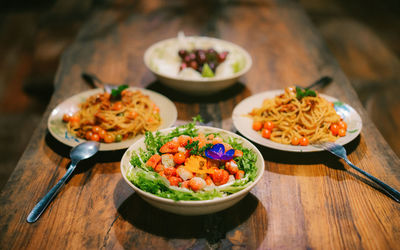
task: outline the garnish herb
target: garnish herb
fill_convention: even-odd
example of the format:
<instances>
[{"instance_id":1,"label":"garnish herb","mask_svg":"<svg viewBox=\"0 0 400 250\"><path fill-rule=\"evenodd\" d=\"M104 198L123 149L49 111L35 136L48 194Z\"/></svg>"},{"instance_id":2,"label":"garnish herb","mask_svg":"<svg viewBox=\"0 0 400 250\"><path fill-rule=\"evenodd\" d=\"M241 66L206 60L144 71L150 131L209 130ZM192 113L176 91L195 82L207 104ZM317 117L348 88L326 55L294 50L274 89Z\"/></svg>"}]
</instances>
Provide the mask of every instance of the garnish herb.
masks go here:
<instances>
[{"instance_id":1,"label":"garnish herb","mask_svg":"<svg viewBox=\"0 0 400 250\"><path fill-rule=\"evenodd\" d=\"M297 86L296 87L296 94L297 94L296 96L298 100L300 100L304 97L310 96L315 97L317 96L315 91L308 89L304 89L304 90L301 88Z\"/></svg>"},{"instance_id":2,"label":"garnish herb","mask_svg":"<svg viewBox=\"0 0 400 250\"><path fill-rule=\"evenodd\" d=\"M121 93L123 90L128 88L130 86L126 85L121 85L116 89L112 89L111 94L111 96L115 99L120 99L121 97Z\"/></svg>"}]
</instances>

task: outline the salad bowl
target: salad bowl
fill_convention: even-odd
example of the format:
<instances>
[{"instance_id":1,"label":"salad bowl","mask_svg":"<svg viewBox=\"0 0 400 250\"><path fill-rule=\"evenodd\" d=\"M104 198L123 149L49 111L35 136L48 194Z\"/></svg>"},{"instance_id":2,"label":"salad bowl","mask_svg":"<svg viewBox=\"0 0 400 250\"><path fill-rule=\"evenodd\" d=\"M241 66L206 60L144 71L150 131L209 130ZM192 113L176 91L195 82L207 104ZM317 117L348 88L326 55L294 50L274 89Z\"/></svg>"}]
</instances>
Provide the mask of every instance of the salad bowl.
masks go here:
<instances>
[{"instance_id":1,"label":"salad bowl","mask_svg":"<svg viewBox=\"0 0 400 250\"><path fill-rule=\"evenodd\" d=\"M178 196L166 196L162 197L159 195L161 191L153 187L152 192L143 190L134 179L138 177L138 171L139 167L133 165L133 158L138 159L144 163L146 160L140 158L144 158L147 150L145 137L130 146L123 156L120 165L123 178L130 187L144 200L153 206L165 211L182 215L199 215L208 214L220 211L230 207L238 202L247 195L250 190L261 180L264 170L264 160L260 152L252 143L240 136L229 131L217 128L204 126L197 126L193 125L192 129L198 133L210 134L211 133L216 134L221 137L225 141L233 140L238 143L245 153L243 157L247 155L251 155L251 174L245 175L243 179L249 178L241 184L237 185L237 183L230 188L218 189L224 185L214 187L210 189L198 191L193 191L189 189L173 187L173 192ZM162 136L166 135L177 134L176 131L181 131L189 128L188 127L180 126L181 127L164 129L157 132ZM150 169L150 175L145 186L150 186L157 181L156 179L161 177ZM157 133L152 133L152 138L157 137ZM162 189L169 188L167 183ZM169 183L166 177L164 182ZM190 199L182 198L180 197L190 197ZM198 200L197 197L203 197Z\"/></svg>"},{"instance_id":2,"label":"salad bowl","mask_svg":"<svg viewBox=\"0 0 400 250\"><path fill-rule=\"evenodd\" d=\"M144 54L144 62L148 69L164 84L174 89L194 95L205 95L215 93L224 89L232 85L251 68L252 60L248 52L241 47L228 41L210 37L198 36L190 36L186 37L180 33L177 38L172 38L160 41L154 44L147 49ZM180 69L181 61L179 54L179 50L184 50L191 51L196 49L200 49L205 50L212 49L218 52L228 52L226 60L217 66L215 70L215 75L210 77L203 77L202 74L188 67L183 70Z\"/></svg>"}]
</instances>

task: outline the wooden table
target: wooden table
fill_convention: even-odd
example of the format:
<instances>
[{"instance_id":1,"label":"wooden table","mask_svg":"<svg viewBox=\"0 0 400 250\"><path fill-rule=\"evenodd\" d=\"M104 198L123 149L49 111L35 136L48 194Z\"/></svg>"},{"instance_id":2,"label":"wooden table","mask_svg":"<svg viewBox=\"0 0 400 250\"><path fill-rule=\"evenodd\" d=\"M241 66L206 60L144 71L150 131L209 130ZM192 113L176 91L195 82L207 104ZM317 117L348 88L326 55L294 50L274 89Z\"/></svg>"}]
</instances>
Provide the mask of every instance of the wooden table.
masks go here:
<instances>
[{"instance_id":1,"label":"wooden table","mask_svg":"<svg viewBox=\"0 0 400 250\"><path fill-rule=\"evenodd\" d=\"M93 72L106 81L128 84L158 91L174 101L179 111L178 123L188 122L198 113L211 125L234 131L231 118L233 107L245 98L259 92L286 87L294 84L305 85L324 75L331 75L335 80L323 92L347 102L359 112L363 121L363 129L360 136L346 147L350 158L356 165L400 190L400 162L367 116L351 86L302 8L296 2L275 0L263 1L245 1L142 1L117 7L98 9L84 26L75 41L63 55L55 81L55 92L45 115L0 197L0 249L82 249L114 248L205 249L209 248L278 249L311 248L324 249L396 249L400 235L400 205L375 188L370 182L327 153L288 153L260 147L265 159L265 173L261 182L240 203L229 209L212 215L187 217L170 214L156 209L141 200L123 180L120 173L119 164L123 151L100 153L92 160L81 163L77 172L36 223L28 225L26 217L34 205L64 174L69 162L68 155L70 148L57 142L48 134L46 123L51 110L65 98L90 88L79 77L83 71ZM180 29L188 35L209 35L231 41L245 48L253 56L253 67L240 83L222 93L204 98L198 98L182 95L163 87L145 67L142 59L144 50L156 41L175 36Z\"/></svg>"}]
</instances>

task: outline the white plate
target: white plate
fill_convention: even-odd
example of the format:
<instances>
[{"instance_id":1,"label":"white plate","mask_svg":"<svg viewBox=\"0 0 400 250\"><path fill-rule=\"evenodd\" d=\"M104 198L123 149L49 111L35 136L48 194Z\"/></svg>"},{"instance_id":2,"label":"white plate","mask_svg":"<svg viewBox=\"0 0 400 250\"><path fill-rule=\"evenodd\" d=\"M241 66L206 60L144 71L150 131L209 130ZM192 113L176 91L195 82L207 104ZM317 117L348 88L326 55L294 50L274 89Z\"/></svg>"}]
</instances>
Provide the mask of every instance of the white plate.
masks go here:
<instances>
[{"instance_id":1,"label":"white plate","mask_svg":"<svg viewBox=\"0 0 400 250\"><path fill-rule=\"evenodd\" d=\"M297 152L310 152L323 151L323 149L314 147L310 145L308 146L296 146L277 143L263 137L257 132L252 129L252 118L245 116L255 108L262 106L262 102L266 99L271 99L285 92L282 90L274 90L272 91L263 92L249 97L243 100L234 108L232 116L233 122L234 125L239 132L251 140L261 145L279 150ZM360 134L362 127L362 120L358 113L349 105L339 102L338 99L326 95L318 94L322 97L335 104L335 109L338 113L348 125L346 136L340 138L335 142L341 145L347 144L354 139Z\"/></svg>"},{"instance_id":2,"label":"white plate","mask_svg":"<svg viewBox=\"0 0 400 250\"><path fill-rule=\"evenodd\" d=\"M145 65L153 72L162 83L172 88L194 95L205 95L217 92L232 85L237 82L239 78L249 70L252 64L252 60L248 52L242 48L230 42L219 39L208 37L191 36L187 37L181 35L175 38L168 39L158 42L151 46L145 51L144 58ZM207 49L212 48L219 52L229 51L226 61L217 67L217 71L215 77L203 77L192 69L178 75L181 62L177 52L181 49L191 50L196 49ZM235 73L231 72L232 65L236 63L241 64L241 69Z\"/></svg>"},{"instance_id":3,"label":"white plate","mask_svg":"<svg viewBox=\"0 0 400 250\"><path fill-rule=\"evenodd\" d=\"M79 109L79 104L83 102L90 96L104 91L101 89L95 89L83 92L82 92L67 99L57 106L51 113L48 120L48 128L53 137L54 137L59 141L71 147L78 145L86 140L73 136L70 132L68 132L66 124L62 120L63 115L66 113L71 114L77 112ZM158 129L168 128L174 124L177 118L177 110L173 102L161 94L146 89L129 87L130 90L139 90L144 94L149 96L152 101L160 108L161 124ZM101 143L100 148L101 151L116 150L128 148L131 145L136 141L143 137L143 135L136 135L138 136L120 142L110 143Z\"/></svg>"}]
</instances>

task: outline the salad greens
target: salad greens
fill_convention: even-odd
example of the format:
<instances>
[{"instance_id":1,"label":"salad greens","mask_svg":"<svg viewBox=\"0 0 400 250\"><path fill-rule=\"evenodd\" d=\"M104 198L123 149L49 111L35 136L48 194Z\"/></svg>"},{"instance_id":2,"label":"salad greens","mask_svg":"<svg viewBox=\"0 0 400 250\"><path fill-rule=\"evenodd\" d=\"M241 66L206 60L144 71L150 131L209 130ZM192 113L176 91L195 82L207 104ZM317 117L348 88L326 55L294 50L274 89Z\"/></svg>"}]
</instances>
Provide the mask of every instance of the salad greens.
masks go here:
<instances>
[{"instance_id":1,"label":"salad greens","mask_svg":"<svg viewBox=\"0 0 400 250\"><path fill-rule=\"evenodd\" d=\"M243 151L243 156L235 158L239 169L245 171L245 176L235 181L228 185L224 185L208 188L202 191L195 192L188 189L171 186L166 178L161 176L150 167L146 165L147 160L153 155L158 153L162 145L176 137L183 135L187 135L193 137L198 136L198 131L195 126L197 121L202 121L198 115L191 123L177 127L169 133L164 135L159 132L154 133L146 132L145 139L146 150L140 149L132 153L130 162L134 167L127 174L127 178L136 186L145 191L164 198L168 198L176 201L181 200L209 200L218 197L222 197L240 191L252 183L255 179L257 175L257 168L255 164L257 160L256 154L251 150L243 147L237 138L230 138L226 141L235 149ZM198 141L194 141L186 146L187 149L191 149L191 154L197 154L204 155L205 150L213 145L209 144L199 149Z\"/></svg>"}]
</instances>

